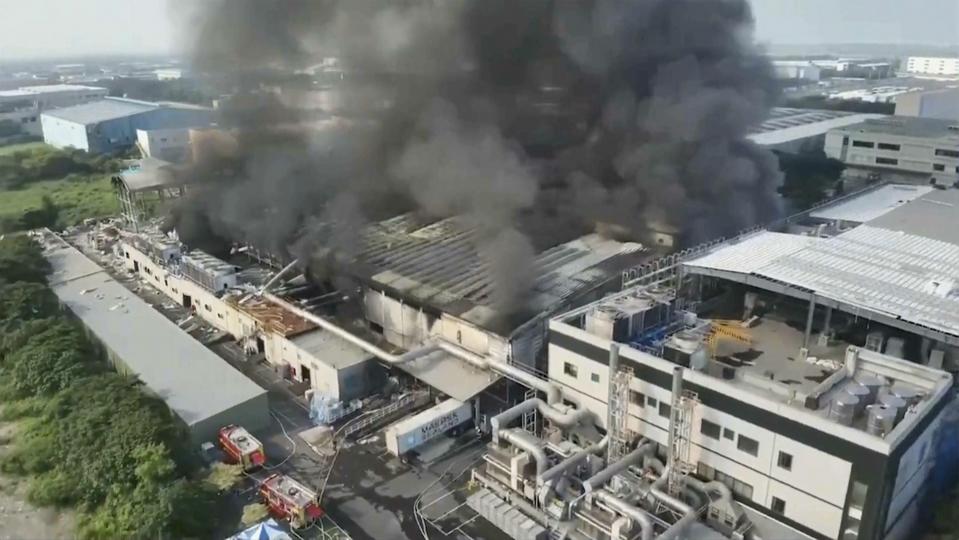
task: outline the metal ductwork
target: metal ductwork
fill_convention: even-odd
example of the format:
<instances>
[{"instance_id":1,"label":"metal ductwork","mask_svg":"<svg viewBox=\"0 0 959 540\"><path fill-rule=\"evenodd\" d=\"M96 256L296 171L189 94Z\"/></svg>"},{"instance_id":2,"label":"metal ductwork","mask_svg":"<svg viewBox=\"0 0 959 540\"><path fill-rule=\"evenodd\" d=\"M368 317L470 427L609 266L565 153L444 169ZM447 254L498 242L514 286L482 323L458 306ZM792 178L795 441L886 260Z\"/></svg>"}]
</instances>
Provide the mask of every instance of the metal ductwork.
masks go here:
<instances>
[{"instance_id":1,"label":"metal ductwork","mask_svg":"<svg viewBox=\"0 0 959 540\"><path fill-rule=\"evenodd\" d=\"M547 403L537 398L531 398L493 417L490 422L494 442L498 442L500 431L512 422L526 413L536 410L554 424L564 429L569 429L581 423L589 417L591 413L585 409L576 409L566 412L560 411Z\"/></svg>"},{"instance_id":2,"label":"metal ductwork","mask_svg":"<svg viewBox=\"0 0 959 540\"><path fill-rule=\"evenodd\" d=\"M537 478L542 476L549 464L545 450L540 444L540 440L531 434L521 429L508 429L500 432L500 437L505 441L517 448L529 453L532 458L536 461L536 472Z\"/></svg>"},{"instance_id":3,"label":"metal ductwork","mask_svg":"<svg viewBox=\"0 0 959 540\"><path fill-rule=\"evenodd\" d=\"M605 437L597 443L579 451L573 454L546 471L537 479L540 484L549 482L566 471L576 466L591 455L598 455L606 449L609 439Z\"/></svg>"},{"instance_id":4,"label":"metal ductwork","mask_svg":"<svg viewBox=\"0 0 959 540\"><path fill-rule=\"evenodd\" d=\"M595 497L600 501L621 515L626 517L631 521L637 524L640 528L642 540L652 540L654 531L652 518L645 510L625 502L617 497L611 492L602 490L595 493ZM618 519L614 524L618 523L622 526L621 522Z\"/></svg>"},{"instance_id":5,"label":"metal ductwork","mask_svg":"<svg viewBox=\"0 0 959 540\"><path fill-rule=\"evenodd\" d=\"M634 450L615 463L611 464L607 464L606 468L583 482L583 488L585 493L589 493L604 486L616 475L624 471L629 467L636 464L641 463L644 457L651 455L655 448L655 443L648 441L644 441Z\"/></svg>"}]
</instances>

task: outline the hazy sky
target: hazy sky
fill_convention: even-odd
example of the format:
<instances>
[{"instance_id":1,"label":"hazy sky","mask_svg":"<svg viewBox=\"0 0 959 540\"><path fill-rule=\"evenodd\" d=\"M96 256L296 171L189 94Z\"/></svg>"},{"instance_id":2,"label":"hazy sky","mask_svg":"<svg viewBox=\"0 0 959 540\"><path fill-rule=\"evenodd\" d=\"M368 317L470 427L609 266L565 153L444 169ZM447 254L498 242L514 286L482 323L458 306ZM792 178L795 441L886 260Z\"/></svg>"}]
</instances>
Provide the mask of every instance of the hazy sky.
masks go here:
<instances>
[{"instance_id":1,"label":"hazy sky","mask_svg":"<svg viewBox=\"0 0 959 540\"><path fill-rule=\"evenodd\" d=\"M171 0L0 0L0 61L29 57L114 53L167 53L176 51L177 26L172 20ZM751 0L757 17L757 34L761 41L778 44L864 43L920 43L938 45L959 44L959 2L955 0ZM175 0L178 12L188 3L205 0Z\"/></svg>"}]
</instances>

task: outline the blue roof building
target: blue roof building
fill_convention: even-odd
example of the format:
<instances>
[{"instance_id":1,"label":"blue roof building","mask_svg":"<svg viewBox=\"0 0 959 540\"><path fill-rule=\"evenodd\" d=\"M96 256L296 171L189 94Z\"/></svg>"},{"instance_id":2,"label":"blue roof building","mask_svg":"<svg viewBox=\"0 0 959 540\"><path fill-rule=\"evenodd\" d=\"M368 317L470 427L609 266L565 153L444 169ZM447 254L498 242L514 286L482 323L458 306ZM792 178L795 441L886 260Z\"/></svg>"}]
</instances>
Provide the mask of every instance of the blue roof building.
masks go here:
<instances>
[{"instance_id":1,"label":"blue roof building","mask_svg":"<svg viewBox=\"0 0 959 540\"><path fill-rule=\"evenodd\" d=\"M43 113L41 119L45 142L58 148L76 148L95 153L109 153L129 148L137 142L137 129L150 130L154 129L195 128L210 126L213 111L207 108L181 104L163 103L154 103L129 99L108 97L102 100L81 105L53 110Z\"/></svg>"}]
</instances>

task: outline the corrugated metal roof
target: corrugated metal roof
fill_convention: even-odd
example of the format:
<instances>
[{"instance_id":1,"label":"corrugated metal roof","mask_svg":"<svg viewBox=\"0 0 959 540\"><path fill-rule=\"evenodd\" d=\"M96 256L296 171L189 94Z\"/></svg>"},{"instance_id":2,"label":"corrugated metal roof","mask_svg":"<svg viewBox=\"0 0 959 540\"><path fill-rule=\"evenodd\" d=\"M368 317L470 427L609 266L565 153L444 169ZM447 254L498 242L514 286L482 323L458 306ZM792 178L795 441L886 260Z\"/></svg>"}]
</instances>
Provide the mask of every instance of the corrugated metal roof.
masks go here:
<instances>
[{"instance_id":1,"label":"corrugated metal roof","mask_svg":"<svg viewBox=\"0 0 959 540\"><path fill-rule=\"evenodd\" d=\"M929 191L909 204L903 205L867 223L872 226L921 236L954 244L959 246L959 190L955 189L944 190L934 189Z\"/></svg>"},{"instance_id":2,"label":"corrugated metal roof","mask_svg":"<svg viewBox=\"0 0 959 540\"><path fill-rule=\"evenodd\" d=\"M702 257L688 261L684 265L692 267L700 267L747 274L756 272L767 265L783 257L804 249L822 239L813 237L766 231L761 231L740 240L738 243L723 246Z\"/></svg>"},{"instance_id":3,"label":"corrugated metal roof","mask_svg":"<svg viewBox=\"0 0 959 540\"><path fill-rule=\"evenodd\" d=\"M882 186L879 188L851 199L843 200L821 207L811 213L809 217L828 220L837 220L863 223L877 218L907 203L928 193L934 189L930 186L895 184Z\"/></svg>"},{"instance_id":4,"label":"corrugated metal roof","mask_svg":"<svg viewBox=\"0 0 959 540\"><path fill-rule=\"evenodd\" d=\"M62 240L52 237L44 254L54 268L50 280L50 286L63 304L129 369L157 395L189 426L217 416L262 395L266 392L114 279L86 256Z\"/></svg>"},{"instance_id":5,"label":"corrugated metal roof","mask_svg":"<svg viewBox=\"0 0 959 540\"><path fill-rule=\"evenodd\" d=\"M736 245L722 248L706 256L689 262L687 266L713 269L759 276L811 291L819 296L848 303L866 310L887 315L953 335L959 335L959 245L916 235L865 225L835 237L821 239L797 236L791 241L786 234L762 232Z\"/></svg>"},{"instance_id":6,"label":"corrugated metal roof","mask_svg":"<svg viewBox=\"0 0 959 540\"><path fill-rule=\"evenodd\" d=\"M492 307L492 297L495 279L483 254L477 230L458 218L448 218L422 227L408 214L373 225L365 231L362 250L356 257L357 264L367 272L371 281L424 302L486 328L498 315ZM618 275L627 256L643 253L644 249L640 244L619 242L594 234L554 247L536 256L530 309L537 312L546 311L561 304L577 292Z\"/></svg>"},{"instance_id":7,"label":"corrugated metal roof","mask_svg":"<svg viewBox=\"0 0 959 540\"><path fill-rule=\"evenodd\" d=\"M823 135L831 130L855 124L860 124L867 120L884 118L879 114L861 114L841 113L833 111L801 110L789 109L795 112L791 115L786 115L778 117L774 116L755 128L748 138L757 144L770 146Z\"/></svg>"},{"instance_id":8,"label":"corrugated metal roof","mask_svg":"<svg viewBox=\"0 0 959 540\"><path fill-rule=\"evenodd\" d=\"M75 106L44 111L43 115L82 125L88 125L119 118L130 116L157 109L157 105L144 102L111 98L107 98L102 100Z\"/></svg>"}]
</instances>

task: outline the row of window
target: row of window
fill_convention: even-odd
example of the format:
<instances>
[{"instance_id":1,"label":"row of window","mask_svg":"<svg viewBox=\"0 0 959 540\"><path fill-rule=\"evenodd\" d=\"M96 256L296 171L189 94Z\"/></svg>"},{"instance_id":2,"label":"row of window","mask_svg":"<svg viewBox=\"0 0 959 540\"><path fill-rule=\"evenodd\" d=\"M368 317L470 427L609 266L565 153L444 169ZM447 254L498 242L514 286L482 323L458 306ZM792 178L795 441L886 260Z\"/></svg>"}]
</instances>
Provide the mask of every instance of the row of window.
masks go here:
<instances>
[{"instance_id":1,"label":"row of window","mask_svg":"<svg viewBox=\"0 0 959 540\"><path fill-rule=\"evenodd\" d=\"M853 140L852 146L856 147L865 148L874 148L878 147L879 150L892 151L900 151L902 146L898 144L888 143L876 143L869 141L865 141Z\"/></svg>"},{"instance_id":2,"label":"row of window","mask_svg":"<svg viewBox=\"0 0 959 540\"><path fill-rule=\"evenodd\" d=\"M716 480L724 484L738 497L752 500L754 490L752 485L746 483L701 462L697 464L697 474L708 481ZM785 501L773 495L770 506L771 510L779 514L785 514Z\"/></svg>"},{"instance_id":3,"label":"row of window","mask_svg":"<svg viewBox=\"0 0 959 540\"><path fill-rule=\"evenodd\" d=\"M959 158L959 150L935 149L935 155L942 157Z\"/></svg>"},{"instance_id":4,"label":"row of window","mask_svg":"<svg viewBox=\"0 0 959 540\"><path fill-rule=\"evenodd\" d=\"M574 378L578 378L578 366L569 362L564 362L564 374ZM598 373L594 372L590 374L590 378L591 382L596 383L600 382L600 378ZM459 338L459 331L458 336Z\"/></svg>"}]
</instances>

